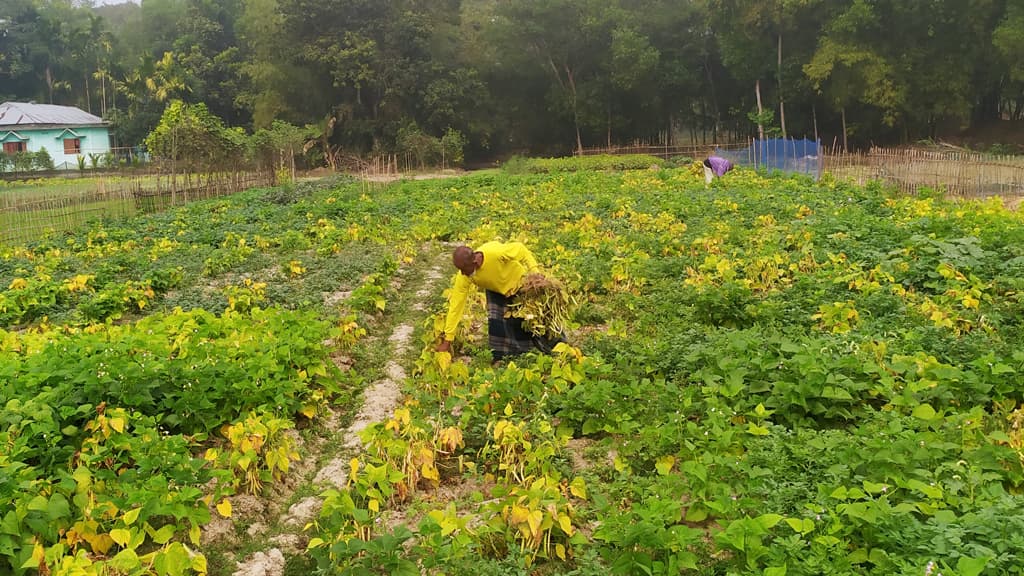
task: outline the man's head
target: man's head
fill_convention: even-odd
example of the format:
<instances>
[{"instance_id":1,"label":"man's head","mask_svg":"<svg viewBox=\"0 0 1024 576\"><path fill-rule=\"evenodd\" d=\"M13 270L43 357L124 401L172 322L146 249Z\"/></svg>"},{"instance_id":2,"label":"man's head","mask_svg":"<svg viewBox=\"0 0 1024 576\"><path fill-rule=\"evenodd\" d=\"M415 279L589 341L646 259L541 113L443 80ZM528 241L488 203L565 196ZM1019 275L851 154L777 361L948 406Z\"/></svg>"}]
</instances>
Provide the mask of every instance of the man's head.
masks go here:
<instances>
[{"instance_id":1,"label":"man's head","mask_svg":"<svg viewBox=\"0 0 1024 576\"><path fill-rule=\"evenodd\" d=\"M482 264L483 256L482 252L475 252L467 246L463 245L456 248L453 252L452 260L455 267L462 273L467 276L471 276Z\"/></svg>"}]
</instances>

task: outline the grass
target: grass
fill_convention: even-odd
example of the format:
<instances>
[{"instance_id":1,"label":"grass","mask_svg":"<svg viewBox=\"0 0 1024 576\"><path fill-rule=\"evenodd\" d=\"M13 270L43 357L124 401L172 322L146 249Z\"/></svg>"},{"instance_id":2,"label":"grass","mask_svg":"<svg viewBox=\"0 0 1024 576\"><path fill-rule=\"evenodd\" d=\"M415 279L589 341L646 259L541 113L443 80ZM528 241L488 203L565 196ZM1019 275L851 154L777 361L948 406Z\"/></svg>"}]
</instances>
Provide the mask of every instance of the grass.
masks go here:
<instances>
[{"instance_id":1,"label":"grass","mask_svg":"<svg viewBox=\"0 0 1024 576\"><path fill-rule=\"evenodd\" d=\"M71 232L80 229L91 221L111 217L124 217L136 215L137 209L134 201L122 199L89 202L77 205L71 210L67 206L30 210L7 210L0 208L0 243L18 244L27 242L41 238L51 233Z\"/></svg>"},{"instance_id":2,"label":"grass","mask_svg":"<svg viewBox=\"0 0 1024 576\"><path fill-rule=\"evenodd\" d=\"M42 178L22 181L0 182L0 242L13 244L31 242L45 237L48 233L74 231L96 218L133 216L139 212L155 212L172 205L171 198L166 193L170 183L166 175L147 174L127 176L68 178ZM204 175L191 175L196 180L190 183L183 180L184 176L178 175L178 186L200 186ZM136 198L135 191L146 191L147 195ZM182 197L180 193L175 200L190 201L187 195ZM208 190L200 190L199 195L207 195Z\"/></svg>"}]
</instances>

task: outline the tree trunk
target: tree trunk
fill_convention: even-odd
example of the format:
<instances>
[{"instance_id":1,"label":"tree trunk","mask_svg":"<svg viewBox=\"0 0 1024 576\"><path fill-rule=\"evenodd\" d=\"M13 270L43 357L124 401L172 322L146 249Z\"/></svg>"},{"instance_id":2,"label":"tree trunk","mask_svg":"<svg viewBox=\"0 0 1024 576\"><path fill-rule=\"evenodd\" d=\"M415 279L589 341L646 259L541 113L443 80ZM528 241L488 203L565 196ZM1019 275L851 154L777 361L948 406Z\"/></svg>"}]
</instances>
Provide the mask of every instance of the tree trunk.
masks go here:
<instances>
[{"instance_id":1,"label":"tree trunk","mask_svg":"<svg viewBox=\"0 0 1024 576\"><path fill-rule=\"evenodd\" d=\"M814 133L814 139L816 143L819 141L819 137L818 130L816 115L816 106L812 103L812 113Z\"/></svg>"},{"instance_id":2,"label":"tree trunk","mask_svg":"<svg viewBox=\"0 0 1024 576\"><path fill-rule=\"evenodd\" d=\"M848 150L847 133L847 125L846 120L845 105L841 109L842 126L843 140L843 151L845 154Z\"/></svg>"},{"instance_id":3,"label":"tree trunk","mask_svg":"<svg viewBox=\"0 0 1024 576\"><path fill-rule=\"evenodd\" d=\"M779 94L780 121L782 136L784 140L787 136L783 91L781 67L782 63L782 34L780 33L778 37L778 49L777 72L777 78Z\"/></svg>"},{"instance_id":4,"label":"tree trunk","mask_svg":"<svg viewBox=\"0 0 1024 576\"><path fill-rule=\"evenodd\" d=\"M610 103L607 107L607 147L611 149L612 143L612 135L611 120L612 122L611 108Z\"/></svg>"},{"instance_id":5,"label":"tree trunk","mask_svg":"<svg viewBox=\"0 0 1024 576\"><path fill-rule=\"evenodd\" d=\"M84 75L85 89L87 109L87 112L92 113L91 108L91 95L89 87L89 83L88 79L90 75L86 72Z\"/></svg>"},{"instance_id":6,"label":"tree trunk","mask_svg":"<svg viewBox=\"0 0 1024 576\"><path fill-rule=\"evenodd\" d=\"M47 84L48 92L48 103L53 105L53 78L50 66L48 63L45 69L45 79Z\"/></svg>"},{"instance_id":7,"label":"tree trunk","mask_svg":"<svg viewBox=\"0 0 1024 576\"><path fill-rule=\"evenodd\" d=\"M761 120L763 112L760 90L760 83L758 79L755 84L755 90L758 113L758 131L760 140L764 140L764 129Z\"/></svg>"},{"instance_id":8,"label":"tree trunk","mask_svg":"<svg viewBox=\"0 0 1024 576\"><path fill-rule=\"evenodd\" d=\"M712 70L708 60L708 54L705 54L705 63L704 67L707 75L709 89L711 102L713 123L713 137L717 142L720 118L719 116L715 90L715 85L713 79Z\"/></svg>"},{"instance_id":9,"label":"tree trunk","mask_svg":"<svg viewBox=\"0 0 1024 576\"><path fill-rule=\"evenodd\" d=\"M583 150L581 138L577 101L577 92L573 75L571 70L566 64L564 68L570 89L571 93L572 107L573 111L577 151L582 155Z\"/></svg>"}]
</instances>

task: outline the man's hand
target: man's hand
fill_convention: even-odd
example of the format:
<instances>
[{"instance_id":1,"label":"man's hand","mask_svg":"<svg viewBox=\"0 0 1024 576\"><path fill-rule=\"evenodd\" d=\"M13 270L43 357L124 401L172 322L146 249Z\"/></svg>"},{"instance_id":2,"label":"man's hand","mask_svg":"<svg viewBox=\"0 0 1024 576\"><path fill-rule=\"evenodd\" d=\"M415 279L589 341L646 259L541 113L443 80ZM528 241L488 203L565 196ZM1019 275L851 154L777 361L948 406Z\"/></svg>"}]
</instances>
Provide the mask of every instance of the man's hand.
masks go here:
<instances>
[{"instance_id":1,"label":"man's hand","mask_svg":"<svg viewBox=\"0 0 1024 576\"><path fill-rule=\"evenodd\" d=\"M436 350L438 352L450 352L451 348L451 341L444 339L437 345Z\"/></svg>"}]
</instances>

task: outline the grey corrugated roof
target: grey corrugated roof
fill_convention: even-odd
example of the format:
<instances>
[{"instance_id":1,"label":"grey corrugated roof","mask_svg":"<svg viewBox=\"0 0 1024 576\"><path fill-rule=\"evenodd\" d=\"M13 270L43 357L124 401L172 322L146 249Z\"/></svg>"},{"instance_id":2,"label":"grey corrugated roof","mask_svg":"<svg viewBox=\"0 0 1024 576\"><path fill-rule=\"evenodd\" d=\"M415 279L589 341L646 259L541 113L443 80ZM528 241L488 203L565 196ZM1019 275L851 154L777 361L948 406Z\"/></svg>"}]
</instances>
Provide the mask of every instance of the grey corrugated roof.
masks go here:
<instances>
[{"instance_id":1,"label":"grey corrugated roof","mask_svg":"<svg viewBox=\"0 0 1024 576\"><path fill-rule=\"evenodd\" d=\"M41 104L10 102L0 103L0 127L10 126L47 125L88 125L103 124L103 119L75 107Z\"/></svg>"}]
</instances>

